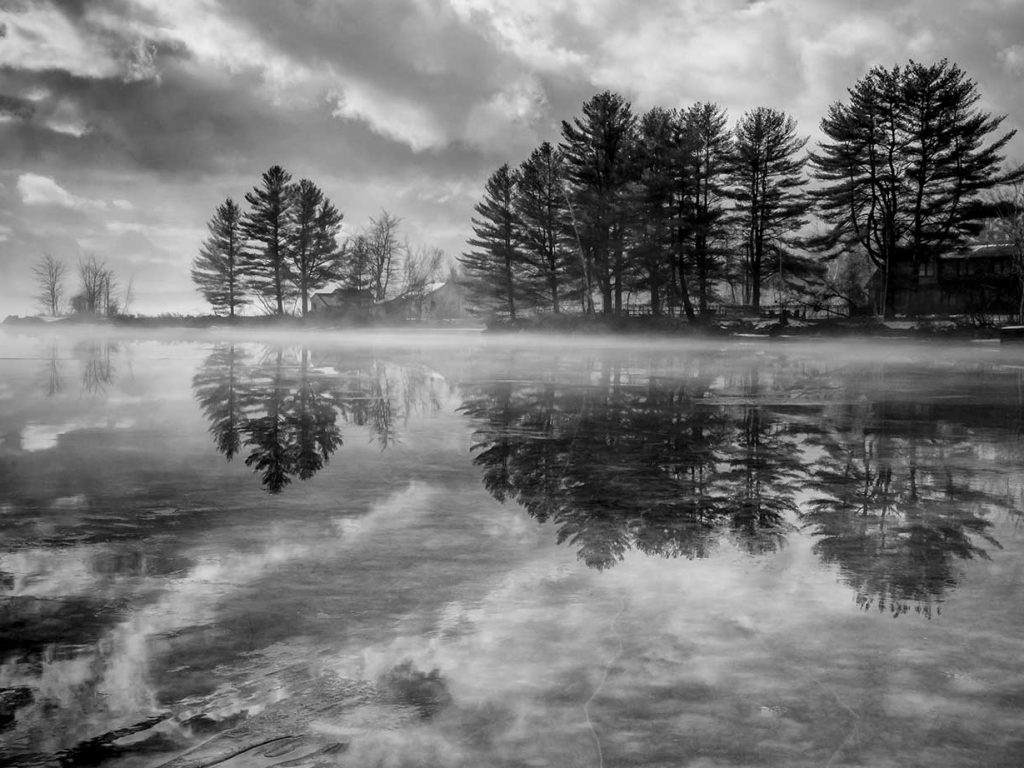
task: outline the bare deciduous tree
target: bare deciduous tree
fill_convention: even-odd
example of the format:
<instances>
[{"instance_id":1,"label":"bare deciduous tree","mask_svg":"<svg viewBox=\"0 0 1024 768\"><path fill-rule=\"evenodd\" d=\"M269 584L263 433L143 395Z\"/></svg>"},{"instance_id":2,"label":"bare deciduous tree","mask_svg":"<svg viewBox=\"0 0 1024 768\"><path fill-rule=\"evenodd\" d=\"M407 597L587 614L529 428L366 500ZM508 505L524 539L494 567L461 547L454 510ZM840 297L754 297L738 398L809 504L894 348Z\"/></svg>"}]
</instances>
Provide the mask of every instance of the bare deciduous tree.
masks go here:
<instances>
[{"instance_id":1,"label":"bare deciduous tree","mask_svg":"<svg viewBox=\"0 0 1024 768\"><path fill-rule=\"evenodd\" d=\"M389 288L398 271L404 249L398 238L398 230L401 219L383 210L378 218L371 218L369 231L365 234L368 249L370 277L370 287L374 294L374 299L378 301L384 300L388 295Z\"/></svg>"},{"instance_id":2,"label":"bare deciduous tree","mask_svg":"<svg viewBox=\"0 0 1024 768\"><path fill-rule=\"evenodd\" d=\"M1016 280L1019 293L1018 314L1018 321L1024 324L1024 180L1017 180L998 189L990 195L989 203L994 214L991 225L995 235L1009 244L1011 251L1011 267Z\"/></svg>"},{"instance_id":3,"label":"bare deciduous tree","mask_svg":"<svg viewBox=\"0 0 1024 768\"><path fill-rule=\"evenodd\" d=\"M439 280L445 271L446 255L442 249L436 247L422 246L414 250L407 243L404 248L406 256L402 269L402 293L423 291L429 283Z\"/></svg>"},{"instance_id":4,"label":"bare deciduous tree","mask_svg":"<svg viewBox=\"0 0 1024 768\"><path fill-rule=\"evenodd\" d=\"M116 277L105 261L90 254L80 260L78 269L80 282L80 291L72 300L72 307L76 312L93 314L116 315L120 309L116 294L118 288Z\"/></svg>"},{"instance_id":5,"label":"bare deciduous tree","mask_svg":"<svg viewBox=\"0 0 1024 768\"><path fill-rule=\"evenodd\" d=\"M43 255L33 268L33 272L38 292L35 297L37 302L44 311L52 316L58 316L62 309L65 289L64 280L66 273L66 264L48 253Z\"/></svg>"}]
</instances>

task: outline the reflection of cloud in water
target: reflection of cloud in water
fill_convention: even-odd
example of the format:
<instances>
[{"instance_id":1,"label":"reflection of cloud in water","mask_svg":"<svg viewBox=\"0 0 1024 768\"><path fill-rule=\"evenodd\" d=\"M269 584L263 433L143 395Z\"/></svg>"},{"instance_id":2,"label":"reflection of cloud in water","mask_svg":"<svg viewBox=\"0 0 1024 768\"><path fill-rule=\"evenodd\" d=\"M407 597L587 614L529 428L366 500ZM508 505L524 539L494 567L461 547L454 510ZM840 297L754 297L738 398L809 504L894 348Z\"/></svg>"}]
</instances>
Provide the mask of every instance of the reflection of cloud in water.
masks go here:
<instances>
[{"instance_id":1,"label":"reflection of cloud in water","mask_svg":"<svg viewBox=\"0 0 1024 768\"><path fill-rule=\"evenodd\" d=\"M15 577L10 596L44 599L69 598L79 595L102 601L145 601L151 588L163 587L155 600L133 609L129 618L108 630L94 645L76 647L69 658L68 649L53 649L32 665L13 660L0 665L0 687L28 687L36 690L35 702L19 710L16 731L7 735L51 752L137 721L162 709L152 680L163 644L154 640L173 637L183 630L215 626L235 592L267 578L274 570L290 564L330 559L381 531L397 528L427 507L437 491L419 482L388 495L359 521L337 518L339 536L292 543L284 526L269 526L262 534L262 546L254 551L227 551L224 541L213 541L187 554L197 563L183 576L172 580L109 576L96 572L95 561L104 551L103 545L71 549L36 549L4 554L4 569ZM225 690L211 696L218 699L221 717L241 712L257 713L273 697L285 697L285 690L266 690L264 696L243 700ZM273 620L268 616L260 616L259 621Z\"/></svg>"},{"instance_id":2,"label":"reflection of cloud in water","mask_svg":"<svg viewBox=\"0 0 1024 768\"><path fill-rule=\"evenodd\" d=\"M111 417L86 420L76 420L58 424L30 423L21 431L21 449L26 452L47 450L56 446L61 436L76 431L100 428L109 429L129 430L136 426L136 420L129 418L115 418Z\"/></svg>"},{"instance_id":3,"label":"reflection of cloud in water","mask_svg":"<svg viewBox=\"0 0 1024 768\"><path fill-rule=\"evenodd\" d=\"M332 518L332 522L344 543L353 544L380 530L407 525L416 517L426 512L440 490L421 482L412 481L405 489L397 491L375 506L367 513L362 515Z\"/></svg>"},{"instance_id":4,"label":"reflection of cloud in water","mask_svg":"<svg viewBox=\"0 0 1024 768\"><path fill-rule=\"evenodd\" d=\"M720 758L726 764L825 765L849 736L866 764L883 764L890 745L870 740L874 732L892 732L892 717L924 753L938 749L927 735L937 710L904 704L932 700L943 687L943 717L959 723L990 721L1011 732L1011 707L989 698L979 702L976 690L955 681L937 683L931 673L960 657L971 630L962 628L931 637L927 654L907 655L922 639L913 624L860 613L846 588L818 564L809 537L796 537L787 549L771 557L751 560L729 546L702 560L654 560L632 553L618 568L595 577L566 566L560 556L512 573L478 602L447 604L430 639L414 634L363 649L362 672L376 675L406 658L420 669L440 669L454 701L432 727L393 733L370 733L353 742L347 765L413 765L419 754L434 754L436 765L525 764L540 759L551 765L596 764L596 750L582 706L600 688L588 709L607 764L628 763L630 756L644 755L644 764L676 764L683 752ZM1014 649L1003 643L981 662L993 686L1011 690L1024 679L1001 683L999 669L1008 663ZM844 637L845 657L836 659L830 638ZM899 669L899 680L884 680Z\"/></svg>"}]
</instances>

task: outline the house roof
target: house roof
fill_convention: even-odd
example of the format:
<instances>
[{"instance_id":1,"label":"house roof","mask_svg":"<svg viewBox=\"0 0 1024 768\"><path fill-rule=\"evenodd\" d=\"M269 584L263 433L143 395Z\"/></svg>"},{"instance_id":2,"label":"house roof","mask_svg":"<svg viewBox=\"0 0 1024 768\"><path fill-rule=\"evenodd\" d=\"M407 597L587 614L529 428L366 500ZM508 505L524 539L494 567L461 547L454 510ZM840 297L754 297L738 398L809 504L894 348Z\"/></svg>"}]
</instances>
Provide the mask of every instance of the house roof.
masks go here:
<instances>
[{"instance_id":1,"label":"house roof","mask_svg":"<svg viewBox=\"0 0 1024 768\"><path fill-rule=\"evenodd\" d=\"M967 250L951 253L943 254L938 257L942 260L982 258L988 258L1006 256L1012 256L1014 253L1014 244L1005 240L1000 242L991 242L975 244L968 246Z\"/></svg>"},{"instance_id":2,"label":"house roof","mask_svg":"<svg viewBox=\"0 0 1024 768\"><path fill-rule=\"evenodd\" d=\"M333 291L329 292L322 292L314 294L313 299L318 299L328 306L338 307L354 301L372 301L373 295L369 289L337 288Z\"/></svg>"}]
</instances>

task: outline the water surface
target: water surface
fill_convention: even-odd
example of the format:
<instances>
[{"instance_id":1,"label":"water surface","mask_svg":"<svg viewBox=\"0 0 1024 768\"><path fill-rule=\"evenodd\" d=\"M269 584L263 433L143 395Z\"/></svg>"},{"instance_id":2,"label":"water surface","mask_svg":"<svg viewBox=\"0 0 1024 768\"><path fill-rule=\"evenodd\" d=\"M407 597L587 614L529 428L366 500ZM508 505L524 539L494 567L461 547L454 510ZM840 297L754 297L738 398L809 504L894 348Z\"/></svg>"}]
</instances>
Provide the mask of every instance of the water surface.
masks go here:
<instances>
[{"instance_id":1,"label":"water surface","mask_svg":"<svg viewBox=\"0 0 1024 768\"><path fill-rule=\"evenodd\" d=\"M1018 766L1024 762L1024 629L1021 519L1024 412L1024 355L986 345L845 344L490 338L475 334L333 335L265 341L202 334L189 340L7 335L0 347L0 763L27 765L186 766L523 766Z\"/></svg>"}]
</instances>

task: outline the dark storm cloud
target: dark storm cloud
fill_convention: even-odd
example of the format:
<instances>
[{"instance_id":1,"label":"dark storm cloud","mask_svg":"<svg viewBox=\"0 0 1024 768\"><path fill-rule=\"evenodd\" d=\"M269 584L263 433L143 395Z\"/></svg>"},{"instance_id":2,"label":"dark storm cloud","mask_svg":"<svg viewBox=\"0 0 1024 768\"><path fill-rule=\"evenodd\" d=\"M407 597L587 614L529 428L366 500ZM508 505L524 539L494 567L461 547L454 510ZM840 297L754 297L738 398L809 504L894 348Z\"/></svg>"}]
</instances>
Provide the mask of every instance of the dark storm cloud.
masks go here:
<instances>
[{"instance_id":1,"label":"dark storm cloud","mask_svg":"<svg viewBox=\"0 0 1024 768\"><path fill-rule=\"evenodd\" d=\"M0 116L5 115L23 120L31 119L35 111L32 102L26 99L0 94Z\"/></svg>"}]
</instances>

